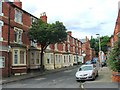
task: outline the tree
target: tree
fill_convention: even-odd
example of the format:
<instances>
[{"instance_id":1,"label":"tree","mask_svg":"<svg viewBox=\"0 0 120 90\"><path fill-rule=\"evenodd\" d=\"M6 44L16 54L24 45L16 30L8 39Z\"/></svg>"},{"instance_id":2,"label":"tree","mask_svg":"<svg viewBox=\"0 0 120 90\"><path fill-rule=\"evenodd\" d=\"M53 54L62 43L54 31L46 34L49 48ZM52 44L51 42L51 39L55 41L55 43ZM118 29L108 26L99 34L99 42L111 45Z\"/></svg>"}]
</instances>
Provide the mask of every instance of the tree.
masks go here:
<instances>
[{"instance_id":1,"label":"tree","mask_svg":"<svg viewBox=\"0 0 120 90\"><path fill-rule=\"evenodd\" d=\"M65 41L67 36L66 29L62 22L57 21L54 23L50 24L46 23L41 20L37 20L37 22L34 22L29 30L28 35L31 41L35 42L39 44L40 44L41 48L41 65L40 65L42 70L44 69L43 64L43 53L47 47L48 45L53 44L60 42L61 42Z\"/></svg>"},{"instance_id":2,"label":"tree","mask_svg":"<svg viewBox=\"0 0 120 90\"><path fill-rule=\"evenodd\" d=\"M110 40L110 37L108 36L104 36L102 37L101 38L101 50L105 53L106 53L108 49L108 45L107 45Z\"/></svg>"},{"instance_id":3,"label":"tree","mask_svg":"<svg viewBox=\"0 0 120 90\"><path fill-rule=\"evenodd\" d=\"M107 43L109 42L110 38L109 36L104 36L100 37L101 50L105 53L107 52L108 47ZM90 44L91 48L94 48L96 52L96 56L98 56L99 48L99 43L98 39L92 38L91 37Z\"/></svg>"},{"instance_id":4,"label":"tree","mask_svg":"<svg viewBox=\"0 0 120 90\"><path fill-rule=\"evenodd\" d=\"M107 62L108 65L113 71L120 72L120 37L119 37L117 42L115 44L108 57Z\"/></svg>"},{"instance_id":5,"label":"tree","mask_svg":"<svg viewBox=\"0 0 120 90\"><path fill-rule=\"evenodd\" d=\"M90 46L91 48L95 48L95 43L96 43L94 38L92 37L91 36L90 42Z\"/></svg>"}]
</instances>

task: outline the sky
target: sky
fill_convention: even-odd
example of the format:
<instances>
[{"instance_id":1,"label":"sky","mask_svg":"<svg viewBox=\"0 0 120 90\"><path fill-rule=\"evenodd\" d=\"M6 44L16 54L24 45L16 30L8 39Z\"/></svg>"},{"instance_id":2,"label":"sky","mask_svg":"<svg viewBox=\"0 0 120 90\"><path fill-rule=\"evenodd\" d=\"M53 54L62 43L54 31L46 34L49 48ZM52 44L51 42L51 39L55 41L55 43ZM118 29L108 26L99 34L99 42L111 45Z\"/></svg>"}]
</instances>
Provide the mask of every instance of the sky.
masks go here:
<instances>
[{"instance_id":1,"label":"sky","mask_svg":"<svg viewBox=\"0 0 120 90\"><path fill-rule=\"evenodd\" d=\"M72 31L72 36L79 39L82 39L86 37L86 35L89 39L91 36L96 37L96 34L100 34L100 36L104 36L107 35L111 36L113 34L116 20L117 19L118 11L118 4L119 0L20 0L22 1L22 5L23 9L35 16L39 18L41 13L46 12L46 14L48 18L48 23L53 23L56 21L58 21L63 22L63 23L67 29L67 31ZM14 0L10 0L12 1Z\"/></svg>"}]
</instances>

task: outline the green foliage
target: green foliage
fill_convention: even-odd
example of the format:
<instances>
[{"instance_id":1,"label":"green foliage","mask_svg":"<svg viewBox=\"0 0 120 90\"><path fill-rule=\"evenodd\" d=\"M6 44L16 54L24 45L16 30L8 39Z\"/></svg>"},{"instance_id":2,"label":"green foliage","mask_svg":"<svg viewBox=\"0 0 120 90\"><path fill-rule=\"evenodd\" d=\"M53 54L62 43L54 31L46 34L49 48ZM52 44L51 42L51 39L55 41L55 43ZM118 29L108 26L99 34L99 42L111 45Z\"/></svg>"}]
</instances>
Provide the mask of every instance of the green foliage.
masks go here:
<instances>
[{"instance_id":1,"label":"green foliage","mask_svg":"<svg viewBox=\"0 0 120 90\"><path fill-rule=\"evenodd\" d=\"M48 45L51 44L56 44L54 43L65 41L67 36L66 29L62 22L56 21L55 23L51 24L45 23L41 21L43 20L39 20L36 22L34 22L29 30L29 33L28 33L30 40L34 41L41 44L42 47L44 47L44 51Z\"/></svg>"},{"instance_id":2,"label":"green foliage","mask_svg":"<svg viewBox=\"0 0 120 90\"><path fill-rule=\"evenodd\" d=\"M108 48L108 45L107 45L110 40L110 37L108 36L105 36L101 37L101 50L106 53Z\"/></svg>"},{"instance_id":3,"label":"green foliage","mask_svg":"<svg viewBox=\"0 0 120 90\"><path fill-rule=\"evenodd\" d=\"M107 43L109 42L110 38L109 36L104 36L100 37L101 50L105 53L107 52L108 47ZM98 56L99 48L99 40L94 38L91 38L90 43L91 48L94 48L96 52L96 56Z\"/></svg>"},{"instance_id":4,"label":"green foliage","mask_svg":"<svg viewBox=\"0 0 120 90\"><path fill-rule=\"evenodd\" d=\"M91 48L95 48L95 43L96 43L94 38L91 38L90 42L90 46Z\"/></svg>"},{"instance_id":5,"label":"green foliage","mask_svg":"<svg viewBox=\"0 0 120 90\"><path fill-rule=\"evenodd\" d=\"M54 23L50 24L46 23L41 20L37 20L37 22L34 22L29 30L28 35L31 41L33 41L40 44L41 46L41 69L44 69L43 64L43 52L47 47L49 44L54 44L59 42L63 42L65 41L67 36L66 29L62 22L57 21Z\"/></svg>"},{"instance_id":6,"label":"green foliage","mask_svg":"<svg viewBox=\"0 0 120 90\"><path fill-rule=\"evenodd\" d=\"M120 72L120 37L117 42L115 44L108 57L107 62L108 66L114 71Z\"/></svg>"}]
</instances>

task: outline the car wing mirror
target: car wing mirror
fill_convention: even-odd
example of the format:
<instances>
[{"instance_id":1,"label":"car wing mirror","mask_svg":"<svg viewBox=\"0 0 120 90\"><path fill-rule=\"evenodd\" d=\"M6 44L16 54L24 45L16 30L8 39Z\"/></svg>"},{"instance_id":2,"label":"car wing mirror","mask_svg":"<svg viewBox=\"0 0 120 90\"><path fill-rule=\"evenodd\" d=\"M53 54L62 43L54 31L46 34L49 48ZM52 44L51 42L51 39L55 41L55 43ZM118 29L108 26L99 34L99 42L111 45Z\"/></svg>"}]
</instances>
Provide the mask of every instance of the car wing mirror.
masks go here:
<instances>
[{"instance_id":1,"label":"car wing mirror","mask_svg":"<svg viewBox=\"0 0 120 90\"><path fill-rule=\"evenodd\" d=\"M81 68L79 68L79 71L81 71Z\"/></svg>"}]
</instances>

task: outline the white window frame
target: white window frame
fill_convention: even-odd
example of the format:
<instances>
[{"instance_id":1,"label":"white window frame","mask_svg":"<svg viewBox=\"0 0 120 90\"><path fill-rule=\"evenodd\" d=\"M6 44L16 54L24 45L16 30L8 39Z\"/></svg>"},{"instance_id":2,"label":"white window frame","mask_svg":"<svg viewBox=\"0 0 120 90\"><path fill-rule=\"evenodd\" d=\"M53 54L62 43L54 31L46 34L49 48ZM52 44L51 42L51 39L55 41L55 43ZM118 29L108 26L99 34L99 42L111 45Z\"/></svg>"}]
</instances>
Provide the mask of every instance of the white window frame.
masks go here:
<instances>
[{"instance_id":1,"label":"white window frame","mask_svg":"<svg viewBox=\"0 0 120 90\"><path fill-rule=\"evenodd\" d=\"M68 46L68 52L70 52L70 44L66 45Z\"/></svg>"},{"instance_id":2,"label":"white window frame","mask_svg":"<svg viewBox=\"0 0 120 90\"><path fill-rule=\"evenodd\" d=\"M31 16L30 18L31 20L31 24L34 24L32 23L37 21L37 19Z\"/></svg>"},{"instance_id":3,"label":"white window frame","mask_svg":"<svg viewBox=\"0 0 120 90\"><path fill-rule=\"evenodd\" d=\"M48 52L47 57L46 63L48 64L51 64L51 57L52 59L51 55L53 54L49 54ZM48 59L49 59L49 63L48 63Z\"/></svg>"},{"instance_id":4,"label":"white window frame","mask_svg":"<svg viewBox=\"0 0 120 90\"><path fill-rule=\"evenodd\" d=\"M3 21L0 20L0 41L3 41L2 32Z\"/></svg>"},{"instance_id":5,"label":"white window frame","mask_svg":"<svg viewBox=\"0 0 120 90\"><path fill-rule=\"evenodd\" d=\"M36 47L37 47L37 43L36 43L32 41L29 42L31 42L30 45Z\"/></svg>"},{"instance_id":6,"label":"white window frame","mask_svg":"<svg viewBox=\"0 0 120 90\"><path fill-rule=\"evenodd\" d=\"M22 17L22 11L18 10L20 9L15 8L15 12L14 21L20 24L24 24L22 23L22 19L23 15ZM18 16L16 18L16 14L18 13ZM18 11L18 12L17 13L17 11Z\"/></svg>"},{"instance_id":7,"label":"white window frame","mask_svg":"<svg viewBox=\"0 0 120 90\"><path fill-rule=\"evenodd\" d=\"M30 52L30 64L33 65L39 65L40 63L40 53L37 51L34 51ZM39 54L39 63L37 63L37 54ZM32 57L31 53L32 54L33 52L34 56ZM32 64L32 60L33 58L33 62Z\"/></svg>"},{"instance_id":8,"label":"white window frame","mask_svg":"<svg viewBox=\"0 0 120 90\"><path fill-rule=\"evenodd\" d=\"M56 42L55 47L56 52L58 50L57 47L58 44Z\"/></svg>"},{"instance_id":9,"label":"white window frame","mask_svg":"<svg viewBox=\"0 0 120 90\"><path fill-rule=\"evenodd\" d=\"M74 43L74 37L73 39L73 45Z\"/></svg>"},{"instance_id":10,"label":"white window frame","mask_svg":"<svg viewBox=\"0 0 120 90\"><path fill-rule=\"evenodd\" d=\"M65 51L65 43L63 43L63 51Z\"/></svg>"},{"instance_id":11,"label":"white window frame","mask_svg":"<svg viewBox=\"0 0 120 90\"><path fill-rule=\"evenodd\" d=\"M5 57L1 56L0 57L1 58L0 61L1 59L0 64L1 64L0 68L5 68ZM4 66L3 64L4 61Z\"/></svg>"},{"instance_id":12,"label":"white window frame","mask_svg":"<svg viewBox=\"0 0 120 90\"><path fill-rule=\"evenodd\" d=\"M70 42L69 35L67 35L67 41Z\"/></svg>"},{"instance_id":13,"label":"white window frame","mask_svg":"<svg viewBox=\"0 0 120 90\"><path fill-rule=\"evenodd\" d=\"M1 0L0 1L0 16L3 16L2 9L2 5L3 1Z\"/></svg>"},{"instance_id":14,"label":"white window frame","mask_svg":"<svg viewBox=\"0 0 120 90\"><path fill-rule=\"evenodd\" d=\"M36 56L35 60L35 64L39 65L40 63L40 53L39 52L35 52L35 58ZM38 59L39 63L37 63L37 60ZM37 57L37 53L38 54L38 58Z\"/></svg>"},{"instance_id":15,"label":"white window frame","mask_svg":"<svg viewBox=\"0 0 120 90\"><path fill-rule=\"evenodd\" d=\"M14 32L17 32L17 41L14 40L14 43L22 44L22 36L23 30L18 28L14 27ZM19 35L20 33L21 37L19 39ZM15 40L15 35L14 38Z\"/></svg>"},{"instance_id":16,"label":"white window frame","mask_svg":"<svg viewBox=\"0 0 120 90\"><path fill-rule=\"evenodd\" d=\"M13 66L23 65L26 65L26 50L21 49L13 49L13 64L12 62ZM24 64L21 64L20 61L20 51L24 51ZM19 51L18 52L17 54L18 58L17 64L14 63L14 58L15 58L14 54L15 50Z\"/></svg>"}]
</instances>

